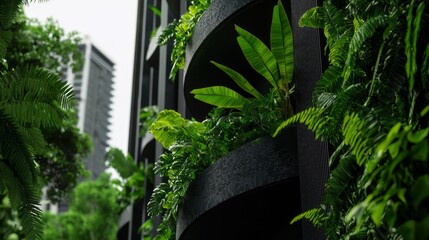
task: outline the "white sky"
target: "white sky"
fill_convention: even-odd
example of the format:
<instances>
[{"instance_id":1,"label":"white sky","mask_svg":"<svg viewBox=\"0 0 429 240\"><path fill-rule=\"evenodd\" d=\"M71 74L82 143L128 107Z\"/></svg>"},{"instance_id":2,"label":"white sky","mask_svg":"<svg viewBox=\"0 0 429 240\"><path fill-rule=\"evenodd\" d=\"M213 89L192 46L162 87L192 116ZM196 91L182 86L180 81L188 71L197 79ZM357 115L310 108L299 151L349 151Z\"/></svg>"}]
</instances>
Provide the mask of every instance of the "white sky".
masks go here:
<instances>
[{"instance_id":1,"label":"white sky","mask_svg":"<svg viewBox=\"0 0 429 240\"><path fill-rule=\"evenodd\" d=\"M110 146L119 148L126 153L128 149L128 140L132 78L134 55L137 6L137 0L128 0L124 1L118 0L50 0L46 2L34 2L25 7L26 16L33 18L37 18L43 22L49 17L53 17L66 32L78 31L82 37L88 36L92 43L101 51L115 63L114 91L113 96L110 142Z\"/></svg>"}]
</instances>

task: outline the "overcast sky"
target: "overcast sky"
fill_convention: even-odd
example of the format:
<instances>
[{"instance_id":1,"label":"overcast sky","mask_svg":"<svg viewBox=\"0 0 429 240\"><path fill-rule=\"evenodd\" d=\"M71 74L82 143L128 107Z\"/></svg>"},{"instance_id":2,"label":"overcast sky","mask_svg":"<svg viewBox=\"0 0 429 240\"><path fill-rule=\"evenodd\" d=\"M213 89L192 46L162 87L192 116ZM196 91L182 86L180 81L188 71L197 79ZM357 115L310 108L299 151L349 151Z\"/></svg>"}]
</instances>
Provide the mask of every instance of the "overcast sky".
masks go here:
<instances>
[{"instance_id":1,"label":"overcast sky","mask_svg":"<svg viewBox=\"0 0 429 240\"><path fill-rule=\"evenodd\" d=\"M98 48L115 63L114 91L113 95L111 136L110 145L121 149L127 153L131 94L131 89L134 54L136 22L137 8L137 0L50 0L46 2L34 2L29 4L25 9L26 15L44 21L49 17L53 17L66 32L77 31L83 36L88 36L94 45Z\"/></svg>"}]
</instances>

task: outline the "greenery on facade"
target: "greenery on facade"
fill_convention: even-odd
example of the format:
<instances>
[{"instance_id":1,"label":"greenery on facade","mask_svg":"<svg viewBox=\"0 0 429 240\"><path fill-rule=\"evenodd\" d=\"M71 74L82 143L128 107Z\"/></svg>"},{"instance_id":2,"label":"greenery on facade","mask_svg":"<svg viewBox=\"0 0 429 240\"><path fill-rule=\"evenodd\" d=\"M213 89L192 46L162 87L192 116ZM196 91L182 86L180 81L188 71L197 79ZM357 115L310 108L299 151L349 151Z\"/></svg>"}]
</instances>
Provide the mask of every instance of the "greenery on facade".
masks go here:
<instances>
[{"instance_id":1,"label":"greenery on facade","mask_svg":"<svg viewBox=\"0 0 429 240\"><path fill-rule=\"evenodd\" d=\"M328 239L427 239L429 235L427 225L429 220L428 189L429 170L428 159L428 111L429 49L428 32L429 12L427 2L414 0L408 1L342 1L327 0L322 5L308 10L301 18L300 25L319 28L323 28L326 38L330 64L316 85L314 93L314 106L297 114L283 123L278 130L298 122L306 124L315 134L317 138L326 140L336 148L329 160L331 174L326 186L324 199L320 208L310 210L297 217L294 221L305 218L324 230Z\"/></svg>"},{"instance_id":2,"label":"greenery on facade","mask_svg":"<svg viewBox=\"0 0 429 240\"><path fill-rule=\"evenodd\" d=\"M204 12L209 6L212 0L193 0L188 8L188 12L184 13L179 20L175 19L164 28L161 34L158 39L158 45L165 45L169 40L173 39L173 46L171 56L172 65L169 77L170 79L174 80L177 74L178 70L183 69L185 64L185 55L187 43L191 39L193 31L195 25L199 20Z\"/></svg>"},{"instance_id":3,"label":"greenery on facade","mask_svg":"<svg viewBox=\"0 0 429 240\"><path fill-rule=\"evenodd\" d=\"M283 109L286 118L294 114L290 100L290 96L292 92L291 86L293 78L294 63L293 42L292 33L287 14L280 0L273 10L271 30L271 50L257 37L238 26L235 27L238 34L237 41L246 59L253 69L262 76L271 86L272 92L275 96L276 100ZM244 76L230 68L215 62L211 62L217 67L224 72L242 89L251 95L254 98L246 98L230 88L222 86L214 86L198 89L194 89L191 93L195 94L195 98L206 103L219 107L228 108L242 109L245 103L248 103L254 99L260 99L264 96L256 90Z\"/></svg>"},{"instance_id":4,"label":"greenery on facade","mask_svg":"<svg viewBox=\"0 0 429 240\"><path fill-rule=\"evenodd\" d=\"M166 178L167 182L161 183L155 188L148 206L148 211L151 216L162 215L163 219L158 229L158 236L154 239L174 239L176 220L178 208L189 186L199 175L202 171L227 154L245 143L274 132L278 125L292 111L289 100L290 88L293 72L293 57L292 38L289 24L283 7L280 2L274 9L273 14L272 34L273 38L272 44L273 52L269 49L258 39L246 31L237 27L239 35L238 41L251 66L259 73L265 77L272 87L268 94L264 96L249 84L240 74L225 66L216 64L220 69L224 71L239 85L255 97L248 99L237 95L230 89L220 86L216 86L198 90L193 93L206 94L203 98L209 103L219 107L213 109L206 120L202 122L184 119L180 114L172 110L164 110L160 112L149 130L166 150L156 163L154 168L155 172ZM223 99L230 97L225 104Z\"/></svg>"}]
</instances>

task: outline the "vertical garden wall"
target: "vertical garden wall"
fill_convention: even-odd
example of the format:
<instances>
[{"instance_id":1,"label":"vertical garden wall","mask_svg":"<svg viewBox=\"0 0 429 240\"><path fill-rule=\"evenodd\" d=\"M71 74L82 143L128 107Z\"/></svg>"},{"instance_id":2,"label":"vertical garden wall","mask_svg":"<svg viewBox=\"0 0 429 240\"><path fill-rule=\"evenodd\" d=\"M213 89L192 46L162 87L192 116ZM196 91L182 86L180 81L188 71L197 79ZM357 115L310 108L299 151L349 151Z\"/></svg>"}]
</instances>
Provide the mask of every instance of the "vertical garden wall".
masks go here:
<instances>
[{"instance_id":1,"label":"vertical garden wall","mask_svg":"<svg viewBox=\"0 0 429 240\"><path fill-rule=\"evenodd\" d=\"M132 213L145 215L136 219L153 219L152 236L161 239L247 239L254 237L265 239L339 239L343 238L396 239L427 239L429 232L422 227L429 221L427 203L429 195L424 189L429 185L427 129L429 62L428 28L429 16L426 1L309 1L217 0L207 1L201 0L188 7L186 1L174 4L170 1L143 1L137 43L133 114L130 150L140 162L155 163L155 171L159 175L148 188L144 203ZM156 104L161 111L149 129L157 143L147 135L138 136L140 108ZM166 27L160 35L162 46L149 44L151 34L157 26ZM145 22L149 17L154 24L150 30ZM160 11L150 11L150 4L159 7ZM172 21L181 13L180 21ZM213 105L221 108L213 111ZM154 144L147 145L149 138Z\"/></svg>"}]
</instances>

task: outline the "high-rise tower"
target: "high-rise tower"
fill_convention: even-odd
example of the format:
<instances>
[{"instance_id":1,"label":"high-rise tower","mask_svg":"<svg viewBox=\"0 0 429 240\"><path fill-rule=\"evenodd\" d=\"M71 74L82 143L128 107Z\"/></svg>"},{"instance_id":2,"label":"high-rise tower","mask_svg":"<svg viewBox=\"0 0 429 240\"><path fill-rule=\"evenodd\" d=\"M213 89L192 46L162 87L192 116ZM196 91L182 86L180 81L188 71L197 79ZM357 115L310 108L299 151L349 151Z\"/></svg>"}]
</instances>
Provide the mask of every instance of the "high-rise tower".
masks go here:
<instances>
[{"instance_id":1,"label":"high-rise tower","mask_svg":"<svg viewBox=\"0 0 429 240\"><path fill-rule=\"evenodd\" d=\"M113 81L114 63L88 40L79 46L84 54L84 65L82 71L76 75L67 74L67 81L72 83L78 102L78 117L79 121L78 125L81 130L91 136L94 144L94 150L87 158L84 162L86 168L92 172L93 178L97 178L106 168L104 161L109 138L112 96L113 88Z\"/></svg>"}]
</instances>

